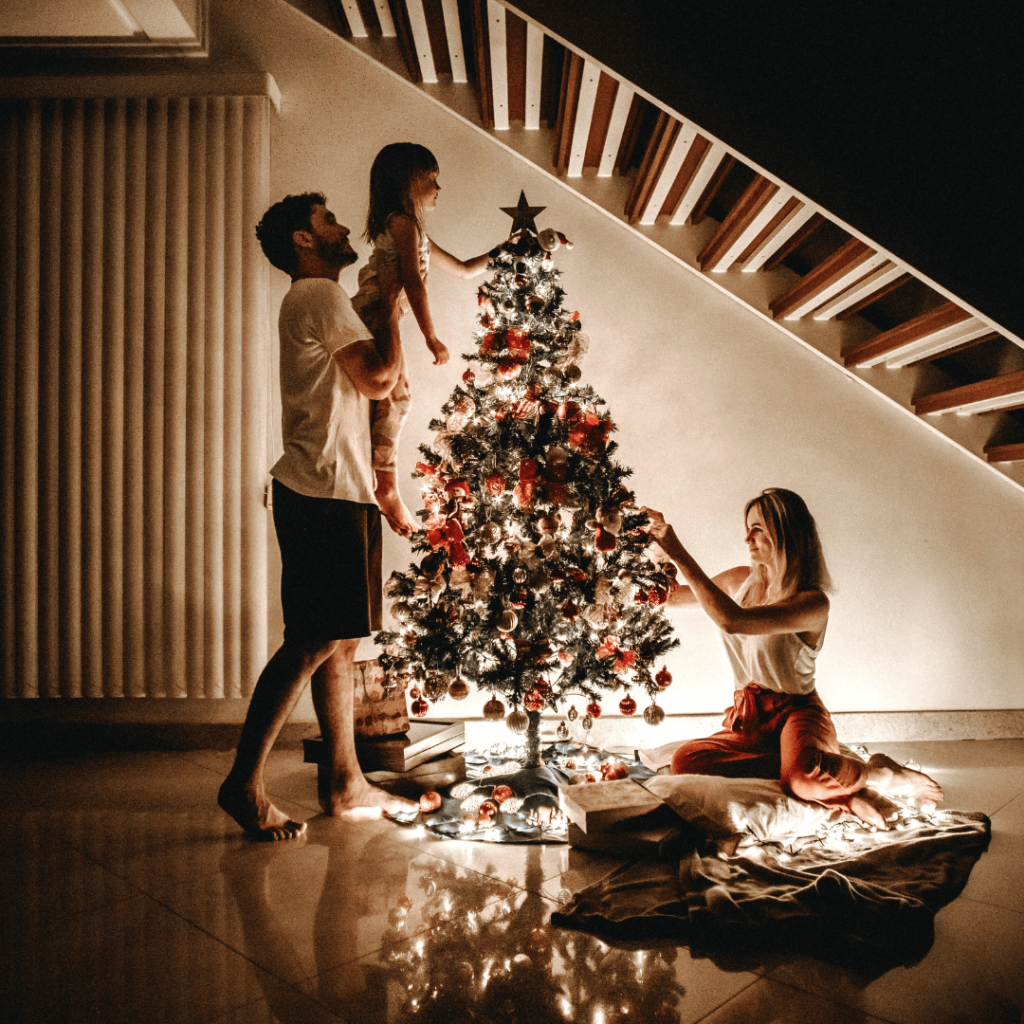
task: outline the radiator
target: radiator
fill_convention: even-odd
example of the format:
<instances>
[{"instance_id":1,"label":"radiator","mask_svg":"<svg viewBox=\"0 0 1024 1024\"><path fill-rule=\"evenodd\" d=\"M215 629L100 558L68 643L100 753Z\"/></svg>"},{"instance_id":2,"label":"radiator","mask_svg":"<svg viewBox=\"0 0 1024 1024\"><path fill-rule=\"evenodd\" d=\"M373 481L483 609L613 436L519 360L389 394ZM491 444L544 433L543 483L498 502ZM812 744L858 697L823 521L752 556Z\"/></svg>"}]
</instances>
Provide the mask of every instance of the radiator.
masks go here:
<instances>
[{"instance_id":1,"label":"radiator","mask_svg":"<svg viewBox=\"0 0 1024 1024\"><path fill-rule=\"evenodd\" d=\"M0 672L6 697L247 697L267 655L266 483L270 329L269 268L252 231L268 203L270 97L246 95L146 96L0 99L0 300L2 475L0 558Z\"/></svg>"}]
</instances>

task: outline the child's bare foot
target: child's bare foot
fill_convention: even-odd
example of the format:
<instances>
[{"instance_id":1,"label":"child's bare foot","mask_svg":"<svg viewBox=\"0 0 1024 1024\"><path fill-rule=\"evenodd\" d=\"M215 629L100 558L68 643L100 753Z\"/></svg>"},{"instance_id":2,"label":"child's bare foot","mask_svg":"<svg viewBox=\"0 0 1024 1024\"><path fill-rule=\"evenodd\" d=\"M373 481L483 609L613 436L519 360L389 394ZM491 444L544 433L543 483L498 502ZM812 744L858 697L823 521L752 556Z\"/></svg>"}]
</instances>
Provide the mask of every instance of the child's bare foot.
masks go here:
<instances>
[{"instance_id":1,"label":"child's bare foot","mask_svg":"<svg viewBox=\"0 0 1024 1024\"><path fill-rule=\"evenodd\" d=\"M898 806L887 799L872 789L865 788L852 796L849 804L851 812L868 825L872 826L881 831L888 831L890 822L896 819L899 811Z\"/></svg>"},{"instance_id":2,"label":"child's bare foot","mask_svg":"<svg viewBox=\"0 0 1024 1024\"><path fill-rule=\"evenodd\" d=\"M401 797L394 796L379 788L371 785L363 779L349 783L345 788L332 793L328 799L325 808L326 813L332 816L375 816L417 813L419 809L418 803Z\"/></svg>"},{"instance_id":3,"label":"child's bare foot","mask_svg":"<svg viewBox=\"0 0 1024 1024\"><path fill-rule=\"evenodd\" d=\"M259 841L278 841L299 838L306 831L306 823L293 821L267 800L264 794L255 795L243 786L237 785L229 778L221 785L218 796L218 805L237 822L250 837Z\"/></svg>"},{"instance_id":4,"label":"child's bare foot","mask_svg":"<svg viewBox=\"0 0 1024 1024\"><path fill-rule=\"evenodd\" d=\"M403 502L394 480L394 474L378 474L378 482L375 491L375 496L381 511L393 532L404 537L409 537L417 529L417 525L407 506Z\"/></svg>"},{"instance_id":5,"label":"child's bare foot","mask_svg":"<svg viewBox=\"0 0 1024 1024\"><path fill-rule=\"evenodd\" d=\"M943 799L943 793L941 787L927 775L904 766L881 752L871 755L868 761L869 770L868 779L869 785L892 796L912 801L916 804L937 803Z\"/></svg>"}]
</instances>

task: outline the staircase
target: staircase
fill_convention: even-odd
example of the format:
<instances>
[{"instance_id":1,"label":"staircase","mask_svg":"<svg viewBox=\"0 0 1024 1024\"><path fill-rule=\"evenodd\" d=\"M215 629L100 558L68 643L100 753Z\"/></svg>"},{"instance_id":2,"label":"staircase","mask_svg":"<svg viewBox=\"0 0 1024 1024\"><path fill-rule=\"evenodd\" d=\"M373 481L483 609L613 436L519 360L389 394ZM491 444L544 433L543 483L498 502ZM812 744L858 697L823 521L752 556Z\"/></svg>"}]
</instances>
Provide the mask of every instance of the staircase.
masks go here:
<instances>
[{"instance_id":1,"label":"staircase","mask_svg":"<svg viewBox=\"0 0 1024 1024\"><path fill-rule=\"evenodd\" d=\"M501 0L321 0L292 1L362 53L390 70L524 160L531 162L668 256L770 322L787 337L807 347L1024 491L1024 341L910 266L649 94L636 88Z\"/></svg>"}]
</instances>

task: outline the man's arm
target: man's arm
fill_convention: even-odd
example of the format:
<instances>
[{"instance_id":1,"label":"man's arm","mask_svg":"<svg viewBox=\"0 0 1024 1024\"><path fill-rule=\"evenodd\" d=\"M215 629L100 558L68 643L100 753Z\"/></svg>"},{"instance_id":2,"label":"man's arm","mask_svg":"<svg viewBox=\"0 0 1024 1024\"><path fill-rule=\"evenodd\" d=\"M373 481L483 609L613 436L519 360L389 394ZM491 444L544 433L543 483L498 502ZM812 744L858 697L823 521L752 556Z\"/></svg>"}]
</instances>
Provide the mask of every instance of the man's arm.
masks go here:
<instances>
[{"instance_id":1,"label":"man's arm","mask_svg":"<svg viewBox=\"0 0 1024 1024\"><path fill-rule=\"evenodd\" d=\"M399 378L402 364L402 354L397 301L400 289L396 287L389 287L387 294L381 294L381 302L383 325L376 338L360 340L344 346L333 353L333 357L339 366L349 377L357 389L370 400L379 400L390 394Z\"/></svg>"}]
</instances>

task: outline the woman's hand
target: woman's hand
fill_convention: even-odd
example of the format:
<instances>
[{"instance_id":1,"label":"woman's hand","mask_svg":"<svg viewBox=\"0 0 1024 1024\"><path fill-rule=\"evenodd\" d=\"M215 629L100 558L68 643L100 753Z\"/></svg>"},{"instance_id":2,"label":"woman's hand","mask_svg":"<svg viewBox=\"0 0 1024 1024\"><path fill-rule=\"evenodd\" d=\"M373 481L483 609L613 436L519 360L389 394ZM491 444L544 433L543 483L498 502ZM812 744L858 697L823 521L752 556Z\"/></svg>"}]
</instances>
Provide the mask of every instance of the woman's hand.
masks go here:
<instances>
[{"instance_id":1,"label":"woman's hand","mask_svg":"<svg viewBox=\"0 0 1024 1024\"><path fill-rule=\"evenodd\" d=\"M645 506L639 510L648 516L648 523L644 530L665 550L665 541L671 539L675 539L675 534L671 525L666 522L662 513Z\"/></svg>"}]
</instances>

